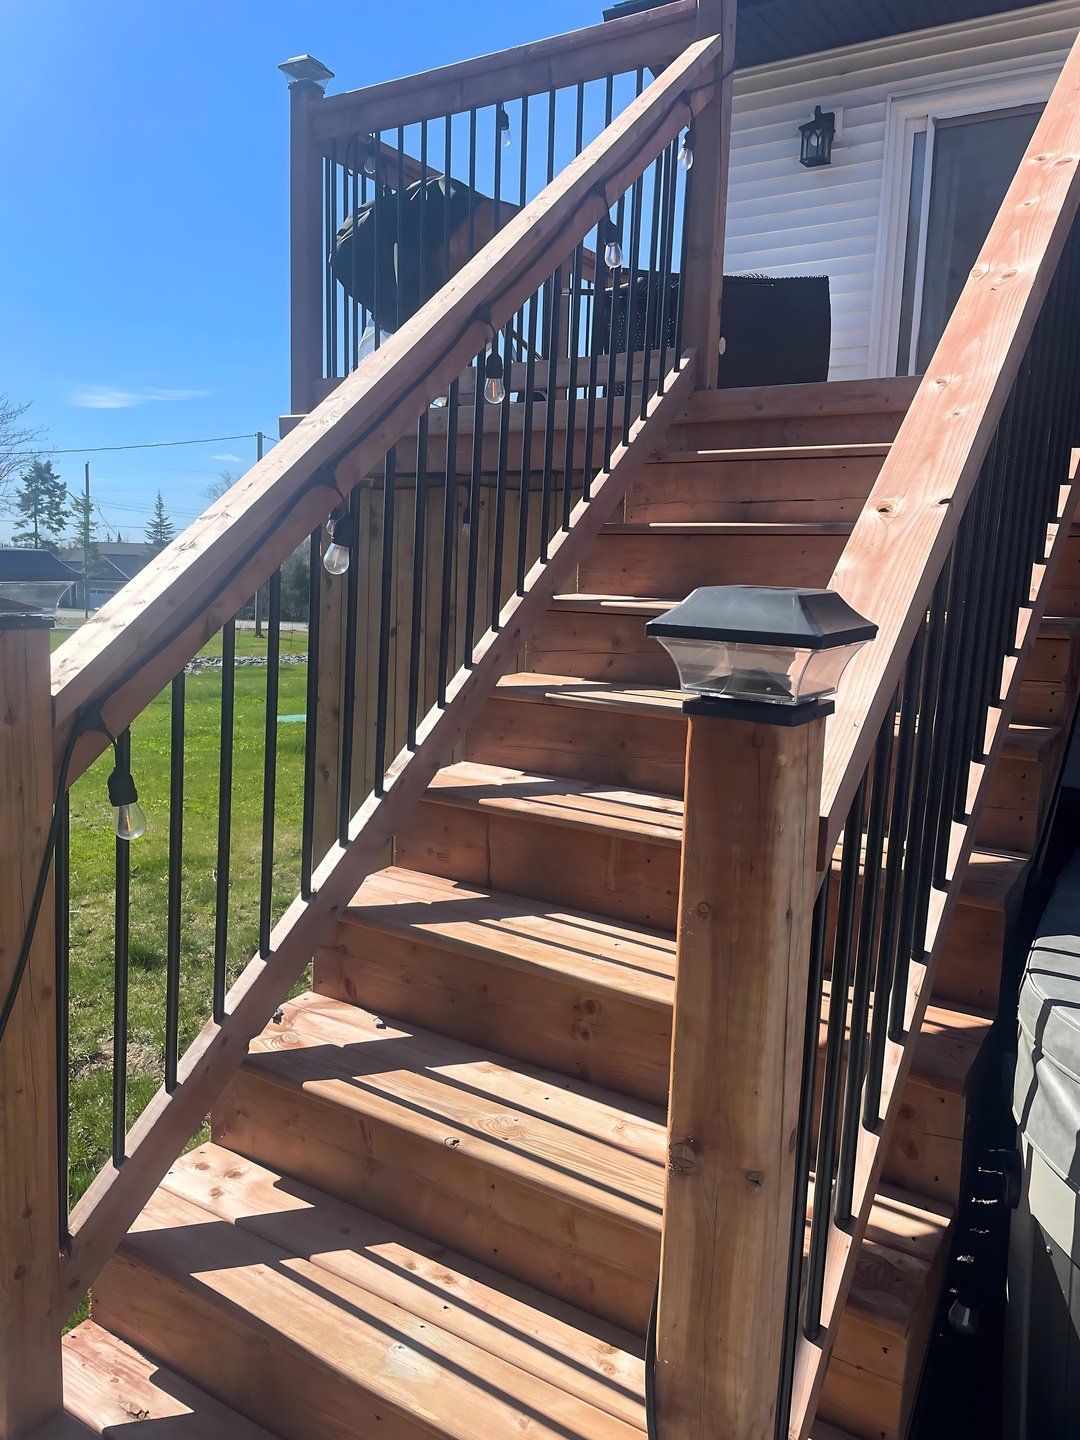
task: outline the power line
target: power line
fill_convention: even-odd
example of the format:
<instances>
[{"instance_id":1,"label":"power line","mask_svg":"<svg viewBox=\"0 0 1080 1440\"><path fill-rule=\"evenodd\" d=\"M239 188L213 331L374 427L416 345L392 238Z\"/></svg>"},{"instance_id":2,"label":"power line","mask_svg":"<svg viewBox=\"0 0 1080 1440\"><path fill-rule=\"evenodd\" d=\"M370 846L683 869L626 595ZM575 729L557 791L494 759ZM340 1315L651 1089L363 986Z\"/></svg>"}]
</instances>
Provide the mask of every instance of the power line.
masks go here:
<instances>
[{"instance_id":1,"label":"power line","mask_svg":"<svg viewBox=\"0 0 1080 1440\"><path fill-rule=\"evenodd\" d=\"M112 446L72 447L61 449L40 449L9 452L12 458L33 458L42 455L85 454L198 445L246 439L256 440L259 431L241 434L171 441L147 442Z\"/></svg>"}]
</instances>

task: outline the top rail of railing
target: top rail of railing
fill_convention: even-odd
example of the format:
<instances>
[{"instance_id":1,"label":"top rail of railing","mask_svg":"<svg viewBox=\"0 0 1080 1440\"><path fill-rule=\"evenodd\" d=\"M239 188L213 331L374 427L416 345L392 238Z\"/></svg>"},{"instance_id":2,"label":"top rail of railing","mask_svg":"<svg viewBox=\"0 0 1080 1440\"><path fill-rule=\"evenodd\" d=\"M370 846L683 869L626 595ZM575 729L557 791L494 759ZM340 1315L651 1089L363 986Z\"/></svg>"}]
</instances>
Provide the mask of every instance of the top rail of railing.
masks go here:
<instances>
[{"instance_id":1,"label":"top rail of railing","mask_svg":"<svg viewBox=\"0 0 1080 1440\"><path fill-rule=\"evenodd\" d=\"M319 103L312 117L311 138L320 143L366 131L373 132L577 84L642 67L659 69L685 50L696 36L697 0L676 0L669 4L633 15L425 72L329 96Z\"/></svg>"},{"instance_id":2,"label":"top rail of railing","mask_svg":"<svg viewBox=\"0 0 1080 1440\"><path fill-rule=\"evenodd\" d=\"M266 456L67 642L53 658L53 699L56 755L68 753L67 778L72 784L105 747L103 730L119 734L342 500L336 464L348 453L352 477L363 475L408 430L516 310L714 95L722 40L715 35L695 41L476 256Z\"/></svg>"},{"instance_id":3,"label":"top rail of railing","mask_svg":"<svg viewBox=\"0 0 1080 1440\"><path fill-rule=\"evenodd\" d=\"M832 854L916 634L923 619L1009 395L1080 204L1080 40L1072 50L900 430L834 572L831 583L857 610L878 624L878 639L860 654L845 675L827 731L821 798L821 864Z\"/></svg>"}]
</instances>

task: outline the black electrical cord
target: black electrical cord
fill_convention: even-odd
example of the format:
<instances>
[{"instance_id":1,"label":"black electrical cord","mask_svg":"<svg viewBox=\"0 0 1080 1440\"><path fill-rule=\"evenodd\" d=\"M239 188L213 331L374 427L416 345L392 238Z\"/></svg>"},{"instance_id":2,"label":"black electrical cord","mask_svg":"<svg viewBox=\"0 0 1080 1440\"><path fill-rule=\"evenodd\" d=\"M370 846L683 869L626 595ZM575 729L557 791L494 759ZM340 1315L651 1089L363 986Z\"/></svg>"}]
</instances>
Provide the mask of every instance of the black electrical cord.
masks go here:
<instances>
[{"instance_id":1,"label":"black electrical cord","mask_svg":"<svg viewBox=\"0 0 1080 1440\"><path fill-rule=\"evenodd\" d=\"M28 964L60 830L62 801L67 789L67 778L75 746L82 735L91 730L103 728L97 716L93 714L74 725L69 735L59 766L51 820L41 864L32 897L27 926L9 987L0 1016L0 1040L1 1044L14 1008Z\"/></svg>"}]
</instances>

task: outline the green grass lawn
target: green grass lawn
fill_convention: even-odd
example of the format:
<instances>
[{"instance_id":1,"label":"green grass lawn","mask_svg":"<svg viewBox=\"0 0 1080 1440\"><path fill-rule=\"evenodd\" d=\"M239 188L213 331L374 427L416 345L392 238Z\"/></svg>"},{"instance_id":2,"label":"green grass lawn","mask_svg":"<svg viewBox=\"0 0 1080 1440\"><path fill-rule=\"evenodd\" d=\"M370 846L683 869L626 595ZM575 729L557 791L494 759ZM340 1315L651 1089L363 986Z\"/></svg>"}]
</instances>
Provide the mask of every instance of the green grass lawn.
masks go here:
<instances>
[{"instance_id":1,"label":"green grass lawn","mask_svg":"<svg viewBox=\"0 0 1080 1440\"><path fill-rule=\"evenodd\" d=\"M306 654L308 639L306 626L293 626L289 621L283 621L281 629L281 654ZM267 640L265 634L258 638L253 630L239 629L236 634L236 655L241 656L259 655L264 657L267 653ZM220 632L199 652L201 656L220 657L222 648ZM51 634L52 649L56 649L76 632L70 628L55 628Z\"/></svg>"},{"instance_id":2,"label":"green grass lawn","mask_svg":"<svg viewBox=\"0 0 1080 1440\"><path fill-rule=\"evenodd\" d=\"M70 1013L71 1017L70 1142L72 1203L109 1156L112 1106L115 842L106 784L113 757L109 751L71 790ZM130 1124L163 1080L169 828L170 696L166 691L132 725L132 769L147 818L147 835L131 845L127 1119ZM182 877L180 1053L211 1014L217 854L221 671L213 670L187 678L183 868ZM230 982L249 959L257 944L262 815L266 668L239 668L235 674L235 735L228 960ZM273 914L278 917L298 891L305 725L279 724ZM306 665L281 667L278 716L303 714L305 707ZM265 641L243 631L237 636L240 653L265 653ZM293 648L306 649L306 634L300 632Z\"/></svg>"}]
</instances>

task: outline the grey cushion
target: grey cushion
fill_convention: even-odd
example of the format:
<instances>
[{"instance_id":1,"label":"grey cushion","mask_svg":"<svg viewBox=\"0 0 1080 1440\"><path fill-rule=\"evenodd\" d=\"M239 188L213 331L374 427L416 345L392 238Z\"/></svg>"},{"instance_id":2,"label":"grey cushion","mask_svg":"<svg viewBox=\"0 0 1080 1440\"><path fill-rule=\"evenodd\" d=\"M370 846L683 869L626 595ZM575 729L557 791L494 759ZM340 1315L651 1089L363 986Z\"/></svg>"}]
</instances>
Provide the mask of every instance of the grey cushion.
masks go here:
<instances>
[{"instance_id":1,"label":"grey cushion","mask_svg":"<svg viewBox=\"0 0 1080 1440\"><path fill-rule=\"evenodd\" d=\"M1080 852L1063 871L1041 921L1038 934L1028 958L1019 999L1019 1053L1013 1093L1013 1113L1024 1134L1052 1168L1075 1189L1080 1191Z\"/></svg>"}]
</instances>

